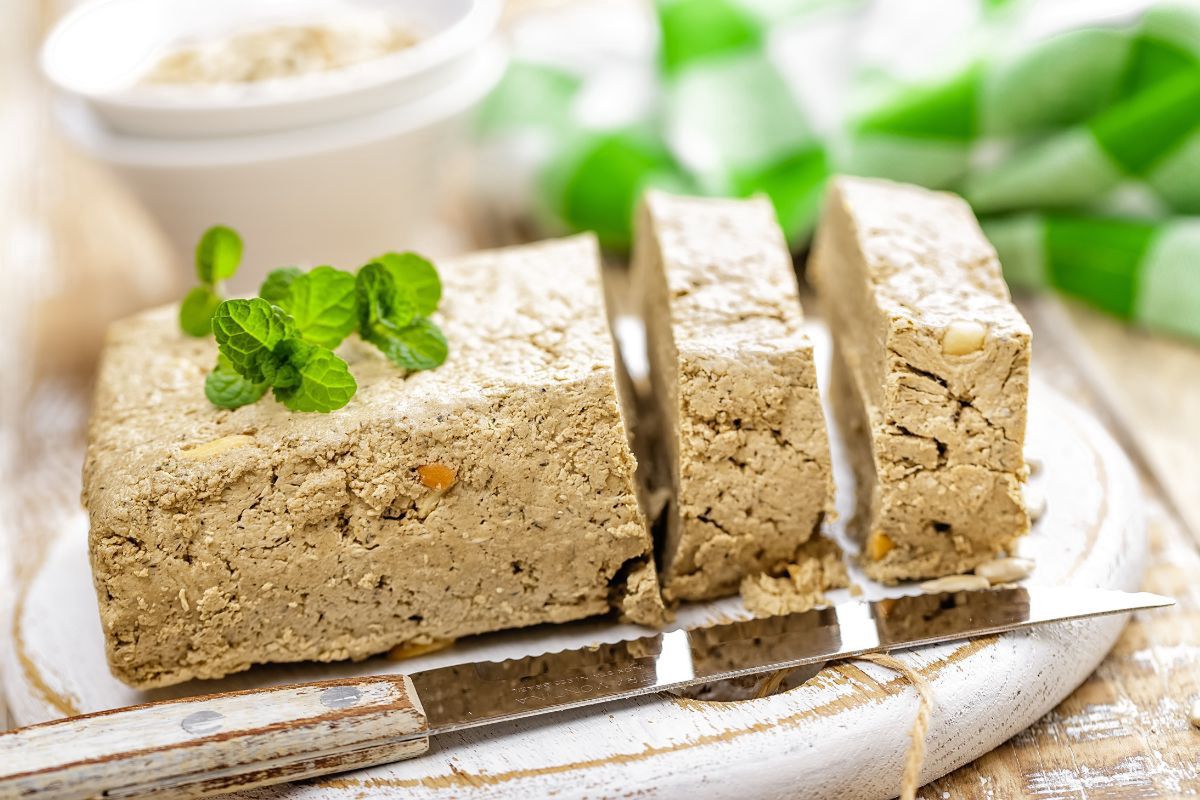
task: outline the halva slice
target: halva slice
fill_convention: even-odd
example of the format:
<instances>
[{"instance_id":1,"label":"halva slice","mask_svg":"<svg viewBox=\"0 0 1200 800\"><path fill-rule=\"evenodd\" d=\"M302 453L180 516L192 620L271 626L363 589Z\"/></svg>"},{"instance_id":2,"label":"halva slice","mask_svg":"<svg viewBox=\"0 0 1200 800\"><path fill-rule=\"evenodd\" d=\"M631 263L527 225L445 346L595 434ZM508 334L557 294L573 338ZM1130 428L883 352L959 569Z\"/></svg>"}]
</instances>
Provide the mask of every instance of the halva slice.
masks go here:
<instances>
[{"instance_id":1,"label":"halva slice","mask_svg":"<svg viewBox=\"0 0 1200 800\"><path fill-rule=\"evenodd\" d=\"M835 411L857 479L858 510L851 526L862 542L865 573L884 582L959 574L997 556L1030 528L1020 489L1027 473L1023 457L1030 361L1031 330L1011 301L994 249L985 239L967 204L955 196L885 181L843 177L831 182L809 269L828 319L834 342L832 390Z\"/></svg>"},{"instance_id":2,"label":"halva slice","mask_svg":"<svg viewBox=\"0 0 1200 800\"><path fill-rule=\"evenodd\" d=\"M256 663L361 658L407 643L418 645L492 630L582 618L616 609L636 621L654 623L662 616L650 538L635 495L634 469L614 384L613 345L605 320L597 248L590 236L473 255L440 266L445 290L439 322L450 343L450 356L441 368L409 375L354 339L341 349L360 387L347 406L330 414L291 413L278 403L262 402L229 411L210 406L203 393L204 377L215 361L214 343L181 335L173 308L145 313L112 326L100 370L84 475L84 499L91 519L90 554L110 665L115 676L136 687L151 687L230 674Z\"/></svg>"},{"instance_id":3,"label":"halva slice","mask_svg":"<svg viewBox=\"0 0 1200 800\"><path fill-rule=\"evenodd\" d=\"M811 342L802 329L802 313L791 259L770 203L764 199L736 200L690 198L649 191L638 210L632 281L642 299L654 392L659 409L673 493L661 555L664 594L670 600L694 600L736 593L743 578L792 562L832 507L833 489L827 435L818 394Z\"/></svg>"}]
</instances>

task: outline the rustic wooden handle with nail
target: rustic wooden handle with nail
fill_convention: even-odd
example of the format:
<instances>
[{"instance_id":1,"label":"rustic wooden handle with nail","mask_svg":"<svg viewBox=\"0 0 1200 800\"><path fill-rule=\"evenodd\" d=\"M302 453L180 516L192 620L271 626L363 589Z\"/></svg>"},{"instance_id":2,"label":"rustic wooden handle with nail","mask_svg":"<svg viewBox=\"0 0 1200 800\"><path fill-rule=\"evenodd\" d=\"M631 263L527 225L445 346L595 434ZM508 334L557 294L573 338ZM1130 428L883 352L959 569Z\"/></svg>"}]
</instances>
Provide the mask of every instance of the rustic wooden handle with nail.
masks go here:
<instances>
[{"instance_id":1,"label":"rustic wooden handle with nail","mask_svg":"<svg viewBox=\"0 0 1200 800\"><path fill-rule=\"evenodd\" d=\"M167 798L201 797L416 757L429 749L426 718L409 678L399 675L328 681L173 700L68 718L0 734L0 798L43 798L140 797Z\"/></svg>"}]
</instances>

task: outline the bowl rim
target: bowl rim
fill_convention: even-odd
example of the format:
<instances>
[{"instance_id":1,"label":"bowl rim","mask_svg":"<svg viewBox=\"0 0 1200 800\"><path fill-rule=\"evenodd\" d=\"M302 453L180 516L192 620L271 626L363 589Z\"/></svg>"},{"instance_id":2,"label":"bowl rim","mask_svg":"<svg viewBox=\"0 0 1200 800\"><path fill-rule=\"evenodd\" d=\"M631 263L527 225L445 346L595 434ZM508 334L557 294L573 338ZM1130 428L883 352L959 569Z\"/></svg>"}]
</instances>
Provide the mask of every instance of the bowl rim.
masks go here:
<instances>
[{"instance_id":1,"label":"bowl rim","mask_svg":"<svg viewBox=\"0 0 1200 800\"><path fill-rule=\"evenodd\" d=\"M87 0L59 19L43 41L39 53L39 63L42 73L59 90L94 105L132 112L170 113L225 112L278 109L316 103L351 94L376 90L414 78L469 54L487 41L497 28L502 14L504 0L468 0L467 10L445 29L403 50L369 60L370 70L359 69L365 64L353 64L324 74L344 74L350 80L306 82L299 78L274 79L282 84L295 79L296 86L276 92L249 92L242 95L226 92L110 92L91 90L80 86L67 71L61 70L57 60L67 29L107 6L146 2L152 0Z\"/></svg>"},{"instance_id":2,"label":"bowl rim","mask_svg":"<svg viewBox=\"0 0 1200 800\"><path fill-rule=\"evenodd\" d=\"M469 111L491 91L503 76L509 60L506 48L498 42L491 42L471 55L467 69L450 83L410 103L381 111L311 126L235 136L184 138L135 136L111 130L81 98L60 97L54 109L61 128L72 142L105 162L135 168L195 169L281 162L374 143L387 138L402 135Z\"/></svg>"}]
</instances>

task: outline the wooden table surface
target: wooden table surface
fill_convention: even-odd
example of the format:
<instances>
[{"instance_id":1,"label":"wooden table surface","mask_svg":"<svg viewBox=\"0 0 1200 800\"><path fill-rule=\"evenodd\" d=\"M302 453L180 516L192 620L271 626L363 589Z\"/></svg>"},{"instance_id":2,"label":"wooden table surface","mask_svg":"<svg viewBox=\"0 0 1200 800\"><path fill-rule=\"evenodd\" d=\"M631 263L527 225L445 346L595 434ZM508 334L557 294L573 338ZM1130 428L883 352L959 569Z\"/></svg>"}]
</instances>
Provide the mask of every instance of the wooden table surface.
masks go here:
<instances>
[{"instance_id":1,"label":"wooden table surface","mask_svg":"<svg viewBox=\"0 0 1200 800\"><path fill-rule=\"evenodd\" d=\"M1144 798L1200 795L1200 731L1189 723L1189 710L1200 698L1200 498L1200 346L1147 335L1091 311L1045 296L1021 301L1035 331L1035 367L1042 377L1094 408L1137 463L1148 500L1152 557L1144 588L1177 597L1176 609L1135 617L1106 661L1072 696L1030 728L991 753L922 789L923 798ZM181 269L144 213L105 171L69 149L55 136L44 89L33 72L34 47L55 9L22 0L0 0L0 209L0 497L0 619L7 620L20 591L55 535L54 525L23 526L33 508L76 503L90 371L104 324L131 309L178 297ZM475 233L476 244L485 245L494 233ZM0 645L10 631L0 627Z\"/></svg>"}]
</instances>

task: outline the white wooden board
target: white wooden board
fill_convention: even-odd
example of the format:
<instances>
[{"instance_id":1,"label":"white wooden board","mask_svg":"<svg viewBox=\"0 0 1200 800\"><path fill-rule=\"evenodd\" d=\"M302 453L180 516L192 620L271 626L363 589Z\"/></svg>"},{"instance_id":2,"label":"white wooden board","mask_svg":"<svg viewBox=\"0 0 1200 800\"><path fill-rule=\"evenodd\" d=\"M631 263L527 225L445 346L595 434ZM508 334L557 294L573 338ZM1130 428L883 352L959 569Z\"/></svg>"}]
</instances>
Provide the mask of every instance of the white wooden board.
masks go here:
<instances>
[{"instance_id":1,"label":"white wooden board","mask_svg":"<svg viewBox=\"0 0 1200 800\"><path fill-rule=\"evenodd\" d=\"M429 754L413 761L299 785L256 791L255 796L342 800L403 794L407 797L710 797L714 798L889 797L896 793L918 697L905 680L873 664L855 662L831 665L804 686L778 696L734 703L704 703L668 697L653 697L438 738ZM6 672L17 684L9 687L14 718L21 724L159 698L322 677L403 671L471 660L503 658L637 635L641 629L601 621L476 637L441 652L397 663L378 658L359 663L260 668L220 681L138 693L109 676L86 556L86 520L80 511L16 606ZM1034 385L1028 449L1046 464L1030 485L1048 497L1048 510L1021 548L1038 563L1030 582L1136 589L1146 549L1141 503L1133 470L1115 444L1086 413L1044 387ZM1068 624L902 654L930 681L936 700L922 782L934 779L998 745L1048 711L1085 679L1112 646L1125 619L1116 617ZM742 614L736 599L682 609L676 624L687 626ZM859 579L870 597L913 592L915 588L885 589ZM844 511L853 504L847 490L838 499Z\"/></svg>"}]
</instances>

